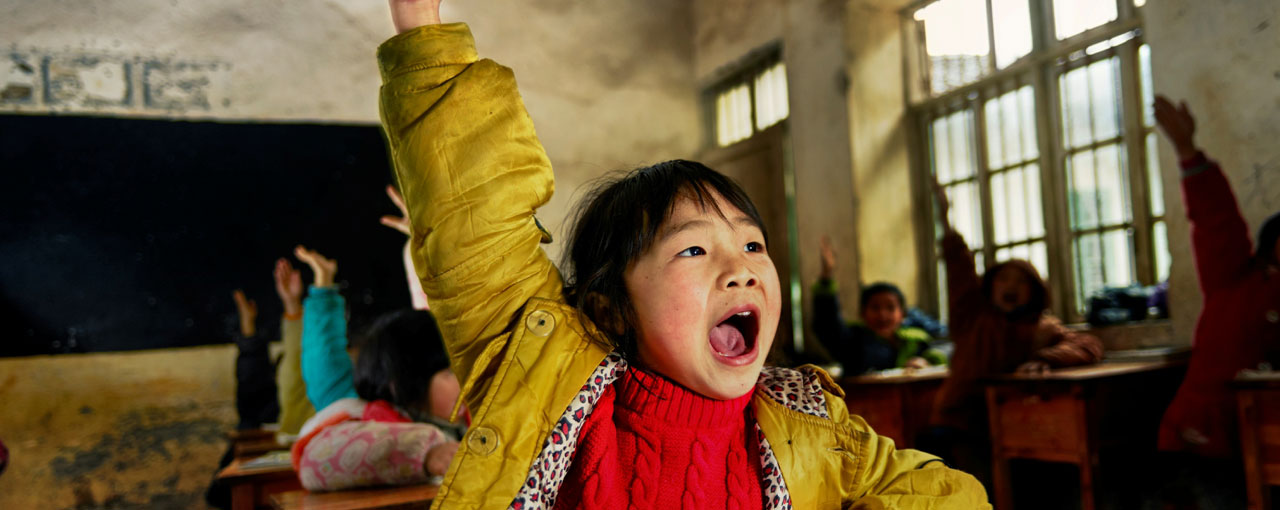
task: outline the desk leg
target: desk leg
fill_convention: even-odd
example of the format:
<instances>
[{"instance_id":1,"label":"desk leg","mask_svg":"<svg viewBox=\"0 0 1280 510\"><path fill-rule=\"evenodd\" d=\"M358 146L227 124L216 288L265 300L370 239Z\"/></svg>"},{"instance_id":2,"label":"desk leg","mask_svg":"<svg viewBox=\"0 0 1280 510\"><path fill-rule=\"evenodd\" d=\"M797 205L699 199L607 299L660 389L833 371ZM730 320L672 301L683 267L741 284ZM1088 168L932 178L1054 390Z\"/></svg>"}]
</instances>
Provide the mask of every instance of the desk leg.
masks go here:
<instances>
[{"instance_id":1,"label":"desk leg","mask_svg":"<svg viewBox=\"0 0 1280 510\"><path fill-rule=\"evenodd\" d=\"M1014 506L1008 459L1003 454L1003 450L1001 446L1003 437L1002 425L999 419L999 398L995 387L987 387L986 393L990 432L991 448L992 489L995 493L995 508L999 510L1012 510Z\"/></svg>"},{"instance_id":2,"label":"desk leg","mask_svg":"<svg viewBox=\"0 0 1280 510\"><path fill-rule=\"evenodd\" d=\"M251 483L241 483L233 486L231 490L231 510L254 510L256 502L255 493L255 486Z\"/></svg>"},{"instance_id":3,"label":"desk leg","mask_svg":"<svg viewBox=\"0 0 1280 510\"><path fill-rule=\"evenodd\" d=\"M1237 404L1242 452L1246 482L1248 505L1249 510L1268 510L1268 504L1269 488L1262 483L1261 463L1258 454L1259 450L1257 432L1258 433L1254 394L1247 390L1237 391Z\"/></svg>"},{"instance_id":4,"label":"desk leg","mask_svg":"<svg viewBox=\"0 0 1280 510\"><path fill-rule=\"evenodd\" d=\"M1089 411L1083 388L1079 384L1075 384L1071 391L1074 401L1077 437L1082 439L1077 446L1081 506L1082 510L1094 510L1096 506L1094 487L1094 472L1097 466L1097 455L1095 451L1095 438L1089 425Z\"/></svg>"}]
</instances>

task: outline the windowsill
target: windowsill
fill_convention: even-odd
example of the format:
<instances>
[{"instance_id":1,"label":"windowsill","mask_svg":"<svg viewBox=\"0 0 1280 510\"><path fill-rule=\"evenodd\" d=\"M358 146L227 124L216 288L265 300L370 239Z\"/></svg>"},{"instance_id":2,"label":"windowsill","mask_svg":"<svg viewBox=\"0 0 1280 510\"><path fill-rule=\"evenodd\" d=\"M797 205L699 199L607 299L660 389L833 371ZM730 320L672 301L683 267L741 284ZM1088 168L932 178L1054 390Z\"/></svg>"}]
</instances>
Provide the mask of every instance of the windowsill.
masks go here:
<instances>
[{"instance_id":1,"label":"windowsill","mask_svg":"<svg viewBox=\"0 0 1280 510\"><path fill-rule=\"evenodd\" d=\"M1093 327L1087 323L1071 324L1067 326L1073 330L1087 332L1095 335L1102 341L1109 358L1136 356L1146 353L1157 356L1174 355L1189 350L1189 344L1176 338L1173 333L1172 322L1168 319L1130 322L1100 327ZM1170 348L1164 351L1159 348Z\"/></svg>"}]
</instances>

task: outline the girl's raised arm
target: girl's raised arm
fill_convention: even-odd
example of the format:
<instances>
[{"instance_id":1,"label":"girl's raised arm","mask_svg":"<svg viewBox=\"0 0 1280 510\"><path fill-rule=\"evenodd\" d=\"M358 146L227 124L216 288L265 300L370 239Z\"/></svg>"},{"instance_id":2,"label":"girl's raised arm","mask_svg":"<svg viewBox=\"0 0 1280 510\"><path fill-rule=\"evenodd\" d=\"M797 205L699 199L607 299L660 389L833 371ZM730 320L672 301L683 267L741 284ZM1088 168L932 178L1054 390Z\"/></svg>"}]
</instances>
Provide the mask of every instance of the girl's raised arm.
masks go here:
<instances>
[{"instance_id":1,"label":"girl's raised arm","mask_svg":"<svg viewBox=\"0 0 1280 510\"><path fill-rule=\"evenodd\" d=\"M399 0L390 3L399 34L386 42L377 50L383 81L380 100L382 120L411 225L411 248L415 269L435 313L466 403L476 410L484 388L475 384L506 348L508 326L530 297L560 299L562 283L558 273L538 244L551 238L534 219L534 211L550 199L554 189L551 167L519 95L512 71L491 61L478 59L468 27L463 24L438 24L437 2Z\"/></svg>"}]
</instances>

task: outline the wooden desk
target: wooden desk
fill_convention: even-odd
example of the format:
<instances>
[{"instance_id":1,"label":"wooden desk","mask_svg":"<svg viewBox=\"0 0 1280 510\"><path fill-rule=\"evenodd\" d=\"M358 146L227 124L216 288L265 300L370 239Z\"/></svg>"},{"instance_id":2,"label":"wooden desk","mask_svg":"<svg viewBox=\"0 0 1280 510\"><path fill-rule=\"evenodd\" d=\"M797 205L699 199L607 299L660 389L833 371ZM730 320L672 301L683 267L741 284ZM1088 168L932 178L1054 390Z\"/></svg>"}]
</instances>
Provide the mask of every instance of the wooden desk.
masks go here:
<instances>
[{"instance_id":1,"label":"wooden desk","mask_svg":"<svg viewBox=\"0 0 1280 510\"><path fill-rule=\"evenodd\" d=\"M414 485L409 486L327 492L292 491L275 494L270 497L272 508L279 510L359 510L382 509L427 509L439 490L437 485Z\"/></svg>"},{"instance_id":2,"label":"wooden desk","mask_svg":"<svg viewBox=\"0 0 1280 510\"><path fill-rule=\"evenodd\" d=\"M1249 508L1253 510L1266 510L1271 508L1270 487L1280 485L1280 373L1237 378L1232 385L1236 392L1239 416L1241 444L1244 461Z\"/></svg>"},{"instance_id":3,"label":"wooden desk","mask_svg":"<svg viewBox=\"0 0 1280 510\"><path fill-rule=\"evenodd\" d=\"M232 510L252 510L260 508L270 508L268 498L271 494L301 489L300 483L291 465L256 468L245 468L243 464L251 459L238 458L218 473L218 479L227 483L231 490Z\"/></svg>"},{"instance_id":4,"label":"wooden desk","mask_svg":"<svg viewBox=\"0 0 1280 510\"><path fill-rule=\"evenodd\" d=\"M935 395L948 373L946 367L930 368L908 374L897 371L884 375L865 375L840 379L839 383L846 395L845 400L850 413L858 415L865 419L877 434L891 438L900 448L912 448L917 434L927 428Z\"/></svg>"},{"instance_id":5,"label":"wooden desk","mask_svg":"<svg viewBox=\"0 0 1280 510\"><path fill-rule=\"evenodd\" d=\"M985 379L992 446L992 466L996 508L1007 510L1014 508L1008 459L1021 458L1075 464L1079 470L1081 508L1091 510L1096 506L1094 479L1099 465L1099 454L1104 448L1140 452L1154 452L1159 422L1181 379L1185 366L1183 360L1110 363L1056 370L1045 376L1005 375Z\"/></svg>"}]
</instances>

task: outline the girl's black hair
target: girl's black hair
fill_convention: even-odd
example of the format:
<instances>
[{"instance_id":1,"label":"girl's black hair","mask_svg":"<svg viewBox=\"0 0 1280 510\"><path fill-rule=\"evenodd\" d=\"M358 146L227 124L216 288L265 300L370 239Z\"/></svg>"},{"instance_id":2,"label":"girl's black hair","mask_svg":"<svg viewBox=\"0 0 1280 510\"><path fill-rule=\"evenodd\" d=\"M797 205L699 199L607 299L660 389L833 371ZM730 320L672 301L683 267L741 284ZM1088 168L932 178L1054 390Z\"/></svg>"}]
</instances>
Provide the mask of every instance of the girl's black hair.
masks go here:
<instances>
[{"instance_id":1,"label":"girl's black hair","mask_svg":"<svg viewBox=\"0 0 1280 510\"><path fill-rule=\"evenodd\" d=\"M714 212L724 218L726 214L716 205L714 196L719 195L727 203L747 215L761 231L767 247L768 236L764 223L750 198L734 181L700 163L683 160L673 160L602 178L581 200L571 227L563 265L566 275L565 294L569 302L594 323L605 335L604 342L632 360L636 350L634 309L625 285L624 274L632 262L648 250L658 238L660 226L670 215L681 195L695 200L700 207Z\"/></svg>"},{"instance_id":2,"label":"girl's black hair","mask_svg":"<svg viewBox=\"0 0 1280 510\"><path fill-rule=\"evenodd\" d=\"M385 400L403 410L415 413L424 408L431 380L437 372L449 368L450 364L436 320L429 311L406 309L381 315L369 328L358 343L359 351L353 369L354 381L357 395L366 401Z\"/></svg>"},{"instance_id":3,"label":"girl's black hair","mask_svg":"<svg viewBox=\"0 0 1280 510\"><path fill-rule=\"evenodd\" d=\"M896 285L886 282L876 282L864 288L860 295L860 311L866 309L867 305L873 296L883 293L890 293L896 297L900 306L905 314L906 308L906 303L904 295L900 289Z\"/></svg>"},{"instance_id":4,"label":"girl's black hair","mask_svg":"<svg viewBox=\"0 0 1280 510\"><path fill-rule=\"evenodd\" d=\"M1276 264L1275 244L1277 239L1280 238L1280 213L1276 213L1265 220L1259 230L1255 252L1255 260L1264 267L1268 265L1272 265Z\"/></svg>"}]
</instances>

